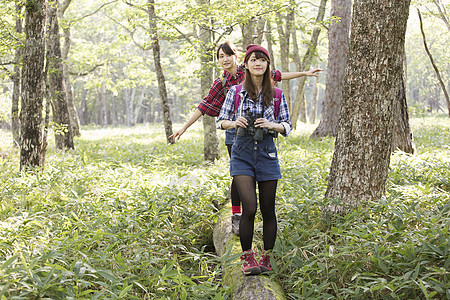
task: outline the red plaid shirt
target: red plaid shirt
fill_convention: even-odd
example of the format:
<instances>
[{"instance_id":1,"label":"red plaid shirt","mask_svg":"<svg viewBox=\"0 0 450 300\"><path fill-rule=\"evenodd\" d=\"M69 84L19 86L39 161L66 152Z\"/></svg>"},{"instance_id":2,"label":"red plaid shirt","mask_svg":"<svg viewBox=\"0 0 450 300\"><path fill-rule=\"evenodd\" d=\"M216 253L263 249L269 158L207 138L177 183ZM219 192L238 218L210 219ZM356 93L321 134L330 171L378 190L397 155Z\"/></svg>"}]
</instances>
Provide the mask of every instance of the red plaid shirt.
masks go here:
<instances>
[{"instance_id":1,"label":"red plaid shirt","mask_svg":"<svg viewBox=\"0 0 450 300\"><path fill-rule=\"evenodd\" d=\"M226 95L224 93L222 85L222 81L220 77L217 77L214 81L212 86L208 94L198 106L198 108L204 116L204 114L214 117L219 116L220 111L223 104L225 100ZM245 73L245 68L244 64L240 64L237 69L237 74L234 76L225 69L223 75L225 79L225 87L227 91L233 86L242 83L244 79ZM277 70L272 72L272 79L276 82L281 81L281 72Z\"/></svg>"}]
</instances>

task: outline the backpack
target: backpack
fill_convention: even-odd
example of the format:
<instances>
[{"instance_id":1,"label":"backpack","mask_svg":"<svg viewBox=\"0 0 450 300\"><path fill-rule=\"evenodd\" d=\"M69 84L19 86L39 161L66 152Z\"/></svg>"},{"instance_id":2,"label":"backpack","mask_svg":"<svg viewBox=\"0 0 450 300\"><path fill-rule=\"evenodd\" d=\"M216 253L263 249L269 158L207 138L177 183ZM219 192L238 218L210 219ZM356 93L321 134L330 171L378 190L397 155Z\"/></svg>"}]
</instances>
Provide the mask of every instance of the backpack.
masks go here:
<instances>
[{"instance_id":1,"label":"backpack","mask_svg":"<svg viewBox=\"0 0 450 300\"><path fill-rule=\"evenodd\" d=\"M274 117L276 121L278 118L281 101L282 94L282 90L278 88L274 87L275 92L274 95L275 100L274 101ZM235 112L237 113L238 111L241 98L240 93L242 88L242 84L240 84L236 86L235 100L234 107L235 105Z\"/></svg>"}]
</instances>

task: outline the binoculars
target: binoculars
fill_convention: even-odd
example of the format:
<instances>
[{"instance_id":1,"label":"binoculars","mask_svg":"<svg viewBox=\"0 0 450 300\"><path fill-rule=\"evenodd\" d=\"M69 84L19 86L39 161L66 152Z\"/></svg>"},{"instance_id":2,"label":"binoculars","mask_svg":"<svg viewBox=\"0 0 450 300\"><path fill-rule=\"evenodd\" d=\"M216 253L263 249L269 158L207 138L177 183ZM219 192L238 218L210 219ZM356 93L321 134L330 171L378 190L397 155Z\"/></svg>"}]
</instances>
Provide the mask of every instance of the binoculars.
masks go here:
<instances>
[{"instance_id":1,"label":"binoculars","mask_svg":"<svg viewBox=\"0 0 450 300\"><path fill-rule=\"evenodd\" d=\"M246 128L240 127L237 128L237 136L244 136L247 134L252 135L254 136L254 140L258 141L263 140L264 131L263 128L259 127L255 127L254 123L256 119L260 118L261 116L260 114L256 114L254 115L249 111L247 111L245 116L244 116L247 121L247 125L248 124Z\"/></svg>"}]
</instances>

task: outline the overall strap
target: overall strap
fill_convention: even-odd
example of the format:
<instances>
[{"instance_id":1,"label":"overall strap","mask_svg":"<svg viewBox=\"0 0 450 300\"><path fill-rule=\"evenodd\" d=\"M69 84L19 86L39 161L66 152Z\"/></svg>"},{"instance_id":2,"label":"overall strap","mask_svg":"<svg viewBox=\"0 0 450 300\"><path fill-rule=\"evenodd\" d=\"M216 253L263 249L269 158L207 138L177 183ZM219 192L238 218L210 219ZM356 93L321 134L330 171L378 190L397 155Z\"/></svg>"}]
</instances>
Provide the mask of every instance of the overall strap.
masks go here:
<instances>
[{"instance_id":1,"label":"overall strap","mask_svg":"<svg viewBox=\"0 0 450 300\"><path fill-rule=\"evenodd\" d=\"M235 99L234 103L235 113L237 117L237 115L241 98L240 93L242 88L242 84L238 84L240 85L236 85Z\"/></svg>"}]
</instances>

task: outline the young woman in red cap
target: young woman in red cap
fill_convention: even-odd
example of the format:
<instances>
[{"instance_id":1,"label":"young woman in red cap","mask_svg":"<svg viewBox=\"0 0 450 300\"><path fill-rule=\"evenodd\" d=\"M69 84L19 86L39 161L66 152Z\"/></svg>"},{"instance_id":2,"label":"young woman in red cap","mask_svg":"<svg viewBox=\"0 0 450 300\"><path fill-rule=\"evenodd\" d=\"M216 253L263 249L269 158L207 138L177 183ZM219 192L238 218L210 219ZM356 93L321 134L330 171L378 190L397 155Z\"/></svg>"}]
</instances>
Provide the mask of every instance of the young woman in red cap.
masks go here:
<instances>
[{"instance_id":1,"label":"young woman in red cap","mask_svg":"<svg viewBox=\"0 0 450 300\"><path fill-rule=\"evenodd\" d=\"M219 46L217 50L216 55L220 65L224 70L222 75L215 80L207 96L204 98L188 121L184 124L182 128L168 138L179 139L184 132L204 114L214 117L218 116L224 102L227 93L230 88L243 82L245 74L245 69L244 64L238 65L237 60L237 47L232 43L227 41ZM239 196L235 187L234 182L232 182L231 189L232 215L232 233L239 234L239 219L241 212L240 201ZM287 80L297 78L303 76L312 76L317 77L321 69L316 69L305 72L281 72L277 70L271 72L273 81L278 82L282 80ZM231 149L235 136L235 129L230 129L226 133L225 143L227 147L229 155L231 155Z\"/></svg>"},{"instance_id":2,"label":"young woman in red cap","mask_svg":"<svg viewBox=\"0 0 450 300\"><path fill-rule=\"evenodd\" d=\"M277 182L281 175L276 148L273 139L279 133L286 137L292 129L287 102L281 90L276 92L270 73L270 56L267 50L261 46L250 44L247 48L244 60L246 72L243 86L235 86L230 89L220 112L216 127L227 130L233 128L238 129L237 134L231 150L230 173L235 183L242 205L242 214L240 222L240 240L243 253L241 257L243 274L248 275L254 275L271 270L270 259L269 255L275 244L277 225L275 210L275 198ZM259 193L259 203L263 220L263 236L264 250L258 263L255 257L255 253L252 249L252 244L254 225L254 220L257 208L256 182L258 183ZM236 101L236 90L240 95L240 100ZM279 100L274 96L279 94ZM281 101L277 106L276 101Z\"/></svg>"}]
</instances>

